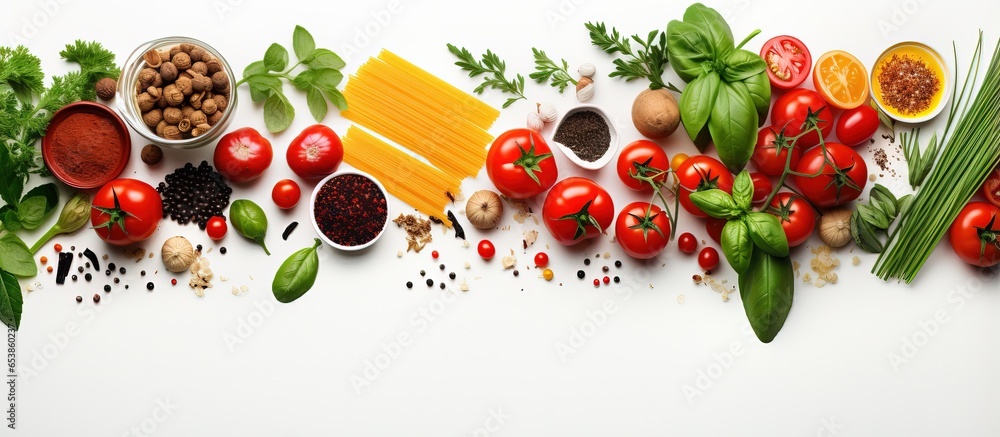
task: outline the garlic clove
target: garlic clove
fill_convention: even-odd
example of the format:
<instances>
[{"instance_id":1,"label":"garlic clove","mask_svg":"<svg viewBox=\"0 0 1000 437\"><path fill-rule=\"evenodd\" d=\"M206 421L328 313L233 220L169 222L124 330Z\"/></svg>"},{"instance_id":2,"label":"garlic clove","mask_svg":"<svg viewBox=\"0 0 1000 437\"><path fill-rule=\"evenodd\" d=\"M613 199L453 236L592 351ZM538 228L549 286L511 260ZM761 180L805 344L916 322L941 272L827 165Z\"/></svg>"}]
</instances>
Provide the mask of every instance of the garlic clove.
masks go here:
<instances>
[{"instance_id":1,"label":"garlic clove","mask_svg":"<svg viewBox=\"0 0 1000 437\"><path fill-rule=\"evenodd\" d=\"M593 83L589 83L583 87L578 89L576 95L579 102L585 102L589 100L593 97L595 92Z\"/></svg>"},{"instance_id":2,"label":"garlic clove","mask_svg":"<svg viewBox=\"0 0 1000 437\"><path fill-rule=\"evenodd\" d=\"M540 133L544 125L543 121L540 117L538 113L534 112L529 112L527 115L526 127L529 129Z\"/></svg>"},{"instance_id":3,"label":"garlic clove","mask_svg":"<svg viewBox=\"0 0 1000 437\"><path fill-rule=\"evenodd\" d=\"M558 113L554 105L547 103L542 103L537 105L537 112L542 121L546 123L552 123L556 121Z\"/></svg>"},{"instance_id":4,"label":"garlic clove","mask_svg":"<svg viewBox=\"0 0 1000 437\"><path fill-rule=\"evenodd\" d=\"M578 72L582 77L591 78L596 74L596 68L593 64L589 63L585 63L578 68Z\"/></svg>"}]
</instances>

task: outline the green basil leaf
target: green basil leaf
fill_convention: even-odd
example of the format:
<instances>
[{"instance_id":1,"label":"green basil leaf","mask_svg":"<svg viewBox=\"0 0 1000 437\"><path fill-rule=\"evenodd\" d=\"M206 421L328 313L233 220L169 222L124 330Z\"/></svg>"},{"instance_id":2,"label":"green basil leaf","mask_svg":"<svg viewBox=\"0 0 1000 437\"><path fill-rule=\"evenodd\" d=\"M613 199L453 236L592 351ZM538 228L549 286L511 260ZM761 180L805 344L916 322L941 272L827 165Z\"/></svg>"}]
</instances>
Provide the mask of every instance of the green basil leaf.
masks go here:
<instances>
[{"instance_id":1,"label":"green basil leaf","mask_svg":"<svg viewBox=\"0 0 1000 437\"><path fill-rule=\"evenodd\" d=\"M747 269L750 263L754 245L753 244L746 224L741 220L730 220L724 225L721 236L721 244L724 255L731 266L738 275L742 275Z\"/></svg>"},{"instance_id":2,"label":"green basil leaf","mask_svg":"<svg viewBox=\"0 0 1000 437\"><path fill-rule=\"evenodd\" d=\"M870 205L857 205L856 210L860 215L861 219L867 224L878 229L886 229L889 227L890 223L888 216L883 212L877 208Z\"/></svg>"},{"instance_id":3,"label":"green basil leaf","mask_svg":"<svg viewBox=\"0 0 1000 437\"><path fill-rule=\"evenodd\" d=\"M681 95L679 103L680 117L689 136L694 139L702 129L706 126L721 85L721 80L718 74L714 72L710 72L697 78L690 82Z\"/></svg>"},{"instance_id":4,"label":"green basil leaf","mask_svg":"<svg viewBox=\"0 0 1000 437\"><path fill-rule=\"evenodd\" d=\"M37 275L37 267L35 263L31 252L24 242L14 234L8 233L0 237L0 269L19 277L31 277Z\"/></svg>"},{"instance_id":5,"label":"green basil leaf","mask_svg":"<svg viewBox=\"0 0 1000 437\"><path fill-rule=\"evenodd\" d=\"M270 133L280 132L288 128L291 124L295 114L294 108L287 100L283 94L271 94L266 100L264 104L264 112L265 124Z\"/></svg>"},{"instance_id":6,"label":"green basil leaf","mask_svg":"<svg viewBox=\"0 0 1000 437\"><path fill-rule=\"evenodd\" d=\"M245 79L255 75L258 75L267 73L267 69L265 66L264 61L260 60L261 61L255 61L251 63L246 66L243 72L243 78Z\"/></svg>"},{"instance_id":7,"label":"green basil leaf","mask_svg":"<svg viewBox=\"0 0 1000 437\"><path fill-rule=\"evenodd\" d=\"M14 171L12 169L13 165L9 155L10 153L5 141L0 141L0 198L7 204L16 208L20 200L23 189L24 179Z\"/></svg>"},{"instance_id":8,"label":"green basil leaf","mask_svg":"<svg viewBox=\"0 0 1000 437\"><path fill-rule=\"evenodd\" d=\"M704 64L713 62L714 56L714 50L707 34L696 26L691 24L676 20L668 22L667 31L667 60L681 79L689 83L704 73L705 69Z\"/></svg>"},{"instance_id":9,"label":"green basil leaf","mask_svg":"<svg viewBox=\"0 0 1000 437\"><path fill-rule=\"evenodd\" d=\"M308 86L304 87L299 87L299 89L305 89L311 86L326 90L332 90L337 88L343 79L343 74L339 71L335 69L325 68L320 69L313 69L304 71L296 77L296 83L300 78Z\"/></svg>"},{"instance_id":10,"label":"green basil leaf","mask_svg":"<svg viewBox=\"0 0 1000 437\"><path fill-rule=\"evenodd\" d=\"M746 87L758 115L758 127L762 126L768 116L771 100L771 89L769 80L765 71L756 75L745 78L742 82Z\"/></svg>"},{"instance_id":11,"label":"green basil leaf","mask_svg":"<svg viewBox=\"0 0 1000 437\"><path fill-rule=\"evenodd\" d=\"M293 50L298 60L303 60L312 55L316 48L316 45L313 37L306 29L299 25L297 25L293 32Z\"/></svg>"},{"instance_id":12,"label":"green basil leaf","mask_svg":"<svg viewBox=\"0 0 1000 437\"><path fill-rule=\"evenodd\" d=\"M328 104L321 91L315 88L310 88L307 92L307 104L314 119L318 122L322 122L328 110Z\"/></svg>"},{"instance_id":13,"label":"green basil leaf","mask_svg":"<svg viewBox=\"0 0 1000 437\"><path fill-rule=\"evenodd\" d=\"M11 329L18 330L21 319L23 302L20 287L16 278L9 272L0 269L0 320Z\"/></svg>"},{"instance_id":14,"label":"green basil leaf","mask_svg":"<svg viewBox=\"0 0 1000 437\"><path fill-rule=\"evenodd\" d=\"M793 302L794 288L794 274L791 260L787 257L776 257L759 250L754 250L749 267L738 279L739 290L746 314L753 330L760 341L764 343L770 343L781 329L790 311Z\"/></svg>"},{"instance_id":15,"label":"green basil leaf","mask_svg":"<svg viewBox=\"0 0 1000 437\"><path fill-rule=\"evenodd\" d=\"M730 220L740 217L742 212L737 206L732 197L727 193L718 189L708 189L710 190L692 192L689 197L692 203L711 217Z\"/></svg>"},{"instance_id":16,"label":"green basil leaf","mask_svg":"<svg viewBox=\"0 0 1000 437\"><path fill-rule=\"evenodd\" d=\"M328 100L341 111L347 110L348 107L346 99L343 95L339 90L334 89L332 90L323 90L323 94L326 98Z\"/></svg>"},{"instance_id":17,"label":"green basil leaf","mask_svg":"<svg viewBox=\"0 0 1000 437\"><path fill-rule=\"evenodd\" d=\"M873 229L863 220L859 211L856 208L851 217L850 224L851 234L859 248L871 253L881 253L883 249L883 245Z\"/></svg>"},{"instance_id":18,"label":"green basil leaf","mask_svg":"<svg viewBox=\"0 0 1000 437\"><path fill-rule=\"evenodd\" d=\"M44 220L46 215L46 207L47 201L44 196L34 196L32 197L27 197L22 201L17 210L17 216L24 229L31 230L38 228Z\"/></svg>"},{"instance_id":19,"label":"green basil leaf","mask_svg":"<svg viewBox=\"0 0 1000 437\"><path fill-rule=\"evenodd\" d=\"M286 67L288 63L289 57L287 50L281 45L273 42L268 48L265 53L263 61L264 67L269 71L283 71Z\"/></svg>"},{"instance_id":20,"label":"green basil leaf","mask_svg":"<svg viewBox=\"0 0 1000 437\"><path fill-rule=\"evenodd\" d=\"M778 218L770 214L759 212L751 212L745 216L745 221L749 230L751 238L755 245L767 254L778 257L783 257L788 255L789 251L788 241L783 229Z\"/></svg>"},{"instance_id":21,"label":"green basil leaf","mask_svg":"<svg viewBox=\"0 0 1000 437\"><path fill-rule=\"evenodd\" d=\"M53 211L59 204L59 191L55 184L51 183L47 183L35 187L30 190L24 195L23 199L36 196L43 196L46 200L46 205L44 213L46 215Z\"/></svg>"},{"instance_id":22,"label":"green basil leaf","mask_svg":"<svg viewBox=\"0 0 1000 437\"><path fill-rule=\"evenodd\" d=\"M345 67L346 65L342 58L335 53L327 49L320 48L315 50L310 58L303 62L311 69L334 69L339 70Z\"/></svg>"},{"instance_id":23,"label":"green basil leaf","mask_svg":"<svg viewBox=\"0 0 1000 437\"><path fill-rule=\"evenodd\" d=\"M257 103L265 101L269 97L274 94L283 94L283 85L280 79L276 77L264 74L259 74L247 77L247 83L250 88L252 100Z\"/></svg>"},{"instance_id":24,"label":"green basil leaf","mask_svg":"<svg viewBox=\"0 0 1000 437\"><path fill-rule=\"evenodd\" d=\"M12 205L8 204L0 207L0 221L3 225L5 230L11 232L15 232L24 229L18 217L17 210Z\"/></svg>"},{"instance_id":25,"label":"green basil leaf","mask_svg":"<svg viewBox=\"0 0 1000 437\"><path fill-rule=\"evenodd\" d=\"M239 199L231 203L229 212L230 216L230 220L235 230L241 235L246 238L254 241L261 246L267 255L271 255L265 244L265 240L268 223L266 215L262 208L251 200L243 199Z\"/></svg>"},{"instance_id":26,"label":"green basil leaf","mask_svg":"<svg viewBox=\"0 0 1000 437\"><path fill-rule=\"evenodd\" d=\"M714 57L717 59L722 59L735 48L734 40L732 32L728 24L722 16L715 10L700 3L696 3L687 8L683 16L683 21L691 24L701 29L707 34L709 41L714 51Z\"/></svg>"},{"instance_id":27,"label":"green basil leaf","mask_svg":"<svg viewBox=\"0 0 1000 437\"><path fill-rule=\"evenodd\" d=\"M881 184L875 183L870 192L869 197L873 199L877 199L893 203L894 204L898 203L898 201L894 194Z\"/></svg>"},{"instance_id":28,"label":"green basil leaf","mask_svg":"<svg viewBox=\"0 0 1000 437\"><path fill-rule=\"evenodd\" d=\"M757 138L757 113L745 86L740 83L727 83L723 82L715 102L708 124L711 135L720 159L732 173L739 173L750 160Z\"/></svg>"},{"instance_id":29,"label":"green basil leaf","mask_svg":"<svg viewBox=\"0 0 1000 437\"><path fill-rule=\"evenodd\" d=\"M711 134L707 125L702 128L702 130L698 134L698 136L692 139L693 142L700 152L704 153L712 141Z\"/></svg>"},{"instance_id":30,"label":"green basil leaf","mask_svg":"<svg viewBox=\"0 0 1000 437\"><path fill-rule=\"evenodd\" d=\"M733 187L733 199L737 207L745 212L749 212L751 210L754 193L753 183L748 171L743 170L736 176Z\"/></svg>"},{"instance_id":31,"label":"green basil leaf","mask_svg":"<svg viewBox=\"0 0 1000 437\"><path fill-rule=\"evenodd\" d=\"M765 71L767 67L765 63L758 54L753 53L746 50L735 50L728 55L725 60L726 66L722 73L722 77L725 81L732 82L742 81L750 77Z\"/></svg>"},{"instance_id":32,"label":"green basil leaf","mask_svg":"<svg viewBox=\"0 0 1000 437\"><path fill-rule=\"evenodd\" d=\"M887 217L887 221L890 223L895 220L898 212L897 209L897 201L894 199L878 199L872 198L870 202L871 206L879 211ZM887 229L888 225L884 228Z\"/></svg>"},{"instance_id":33,"label":"green basil leaf","mask_svg":"<svg viewBox=\"0 0 1000 437\"><path fill-rule=\"evenodd\" d=\"M272 284L272 291L275 297L279 302L286 303L292 302L302 296L314 285L318 272L318 257L317 250L321 243L317 237L312 247L301 249L284 261L275 274Z\"/></svg>"}]
</instances>

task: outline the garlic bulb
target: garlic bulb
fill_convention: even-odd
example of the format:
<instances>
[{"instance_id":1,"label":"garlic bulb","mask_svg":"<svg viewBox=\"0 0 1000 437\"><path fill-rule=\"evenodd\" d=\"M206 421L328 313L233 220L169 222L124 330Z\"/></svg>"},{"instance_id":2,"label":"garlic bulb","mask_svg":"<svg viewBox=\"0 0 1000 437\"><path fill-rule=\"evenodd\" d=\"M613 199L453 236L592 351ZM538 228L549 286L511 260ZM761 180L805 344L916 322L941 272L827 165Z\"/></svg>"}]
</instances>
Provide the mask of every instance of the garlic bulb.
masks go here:
<instances>
[{"instance_id":1,"label":"garlic bulb","mask_svg":"<svg viewBox=\"0 0 1000 437\"><path fill-rule=\"evenodd\" d=\"M585 63L578 68L578 72L582 77L591 78L596 74L596 68L593 64L589 63Z\"/></svg>"},{"instance_id":2,"label":"garlic bulb","mask_svg":"<svg viewBox=\"0 0 1000 437\"><path fill-rule=\"evenodd\" d=\"M502 202L498 194L489 190L480 190L472 194L469 199L466 206L466 216L471 224L479 229L489 229L494 227L500 220L503 210Z\"/></svg>"},{"instance_id":3,"label":"garlic bulb","mask_svg":"<svg viewBox=\"0 0 1000 437\"><path fill-rule=\"evenodd\" d=\"M538 113L534 112L529 112L527 115L526 127L529 129L540 133L543 128L544 123Z\"/></svg>"},{"instance_id":4,"label":"garlic bulb","mask_svg":"<svg viewBox=\"0 0 1000 437\"><path fill-rule=\"evenodd\" d=\"M829 246L836 248L842 247L853 239L850 228L850 222L852 211L848 209L841 208L826 212L820 219L819 232L822 241Z\"/></svg>"},{"instance_id":5,"label":"garlic bulb","mask_svg":"<svg viewBox=\"0 0 1000 437\"><path fill-rule=\"evenodd\" d=\"M181 236L174 236L165 241L161 249L161 255L164 266L169 271L176 273L186 271L196 260L197 256L191 243L185 238Z\"/></svg>"},{"instance_id":6,"label":"garlic bulb","mask_svg":"<svg viewBox=\"0 0 1000 437\"><path fill-rule=\"evenodd\" d=\"M594 93L594 82L590 78L584 77L578 81L576 88L577 90L576 96L580 102L585 102L589 100L593 97Z\"/></svg>"},{"instance_id":7,"label":"garlic bulb","mask_svg":"<svg viewBox=\"0 0 1000 437\"><path fill-rule=\"evenodd\" d=\"M556 121L557 117L557 111L554 105L547 103L541 103L537 105L537 112L542 121L546 123L552 123Z\"/></svg>"}]
</instances>

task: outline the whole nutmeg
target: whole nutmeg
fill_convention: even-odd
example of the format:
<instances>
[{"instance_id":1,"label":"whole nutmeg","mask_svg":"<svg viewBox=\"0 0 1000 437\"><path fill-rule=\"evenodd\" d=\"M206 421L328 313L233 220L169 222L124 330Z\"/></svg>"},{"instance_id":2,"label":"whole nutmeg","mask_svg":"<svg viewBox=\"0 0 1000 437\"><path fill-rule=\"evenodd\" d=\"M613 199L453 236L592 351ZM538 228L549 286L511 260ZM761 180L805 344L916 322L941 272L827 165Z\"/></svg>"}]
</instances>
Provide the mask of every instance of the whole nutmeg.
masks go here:
<instances>
[{"instance_id":1,"label":"whole nutmeg","mask_svg":"<svg viewBox=\"0 0 1000 437\"><path fill-rule=\"evenodd\" d=\"M206 74L210 76L217 72L222 71L222 65L219 60L214 58L207 60L203 58L203 62L205 62L207 68L207 72Z\"/></svg>"},{"instance_id":2,"label":"whole nutmeg","mask_svg":"<svg viewBox=\"0 0 1000 437\"><path fill-rule=\"evenodd\" d=\"M193 125L196 126L203 124L207 124L208 120L206 114L199 110L195 110L188 118Z\"/></svg>"},{"instance_id":3,"label":"whole nutmeg","mask_svg":"<svg viewBox=\"0 0 1000 437\"><path fill-rule=\"evenodd\" d=\"M142 113L151 110L155 106L156 100L151 97L148 93L144 92L137 96L137 105Z\"/></svg>"},{"instance_id":4,"label":"whole nutmeg","mask_svg":"<svg viewBox=\"0 0 1000 437\"><path fill-rule=\"evenodd\" d=\"M153 84L155 79L158 75L157 71L151 68L145 68L139 72L138 80L141 89L145 89Z\"/></svg>"},{"instance_id":5,"label":"whole nutmeg","mask_svg":"<svg viewBox=\"0 0 1000 437\"><path fill-rule=\"evenodd\" d=\"M183 75L179 76L174 83L174 84L182 93L185 96L190 96L193 92L193 84L191 79Z\"/></svg>"},{"instance_id":6,"label":"whole nutmeg","mask_svg":"<svg viewBox=\"0 0 1000 437\"><path fill-rule=\"evenodd\" d=\"M213 83L212 79L206 76L199 74L192 79L193 88L195 92L210 91L213 87Z\"/></svg>"},{"instance_id":7,"label":"whole nutmeg","mask_svg":"<svg viewBox=\"0 0 1000 437\"><path fill-rule=\"evenodd\" d=\"M195 72L201 75L206 75L208 70L207 65L203 62L199 61L193 63L189 71Z\"/></svg>"},{"instance_id":8,"label":"whole nutmeg","mask_svg":"<svg viewBox=\"0 0 1000 437\"><path fill-rule=\"evenodd\" d=\"M167 86L163 89L164 97L170 106L177 106L182 104L184 100L184 95L176 85L177 84L172 84Z\"/></svg>"},{"instance_id":9,"label":"whole nutmeg","mask_svg":"<svg viewBox=\"0 0 1000 437\"><path fill-rule=\"evenodd\" d=\"M160 66L159 71L161 76L163 80L167 82L171 82L175 81L178 75L178 71L176 66L171 62L165 62Z\"/></svg>"},{"instance_id":10,"label":"whole nutmeg","mask_svg":"<svg viewBox=\"0 0 1000 437\"><path fill-rule=\"evenodd\" d=\"M208 115L211 115L216 113L218 109L216 103L214 99L205 99L202 103L201 111Z\"/></svg>"},{"instance_id":11,"label":"whole nutmeg","mask_svg":"<svg viewBox=\"0 0 1000 437\"><path fill-rule=\"evenodd\" d=\"M164 266L169 271L176 273L182 272L186 270L194 263L197 258L194 248L190 242L185 238L181 236L174 236L165 241L161 249L161 255Z\"/></svg>"},{"instance_id":12,"label":"whole nutmeg","mask_svg":"<svg viewBox=\"0 0 1000 437\"><path fill-rule=\"evenodd\" d=\"M189 132L192 128L192 126L190 120L186 119L182 119L178 124L177 126L179 130L183 133Z\"/></svg>"},{"instance_id":13,"label":"whole nutmeg","mask_svg":"<svg viewBox=\"0 0 1000 437\"><path fill-rule=\"evenodd\" d=\"M213 90L217 92L221 92L228 91L229 87L229 78L227 74L223 71L219 71L212 74L211 79L213 85Z\"/></svg>"},{"instance_id":14,"label":"whole nutmeg","mask_svg":"<svg viewBox=\"0 0 1000 437\"><path fill-rule=\"evenodd\" d=\"M173 140L178 140L182 139L182 134L178 127L173 125L169 125L164 128L163 133L161 136L166 139Z\"/></svg>"},{"instance_id":15,"label":"whole nutmeg","mask_svg":"<svg viewBox=\"0 0 1000 437\"><path fill-rule=\"evenodd\" d=\"M180 52L173 55L170 61L180 70L186 70L190 68L192 64L191 58L189 54L184 52Z\"/></svg>"},{"instance_id":16,"label":"whole nutmeg","mask_svg":"<svg viewBox=\"0 0 1000 437\"><path fill-rule=\"evenodd\" d=\"M183 118L182 112L180 108L174 107L168 107L163 110L163 117L165 121L169 124L176 124L180 122Z\"/></svg>"},{"instance_id":17,"label":"whole nutmeg","mask_svg":"<svg viewBox=\"0 0 1000 437\"><path fill-rule=\"evenodd\" d=\"M150 128L154 128L163 120L163 116L162 112L159 108L155 108L143 114L142 118L145 124Z\"/></svg>"},{"instance_id":18,"label":"whole nutmeg","mask_svg":"<svg viewBox=\"0 0 1000 437\"><path fill-rule=\"evenodd\" d=\"M214 95L212 99L215 101L217 109L220 112L224 111L228 106L228 101L225 96L219 95Z\"/></svg>"},{"instance_id":19,"label":"whole nutmeg","mask_svg":"<svg viewBox=\"0 0 1000 437\"><path fill-rule=\"evenodd\" d=\"M206 50L199 46L195 46L191 48L189 53L190 57L193 62L198 62L203 60L204 56L207 52Z\"/></svg>"},{"instance_id":20,"label":"whole nutmeg","mask_svg":"<svg viewBox=\"0 0 1000 437\"><path fill-rule=\"evenodd\" d=\"M99 80L95 85L95 90L97 95L101 100L108 101L114 99L117 87L117 82L113 78L106 77Z\"/></svg>"},{"instance_id":21,"label":"whole nutmeg","mask_svg":"<svg viewBox=\"0 0 1000 437\"><path fill-rule=\"evenodd\" d=\"M148 144L144 146L141 152L141 158L144 163L151 166L158 164L162 160L163 154L162 149L154 144Z\"/></svg>"}]
</instances>

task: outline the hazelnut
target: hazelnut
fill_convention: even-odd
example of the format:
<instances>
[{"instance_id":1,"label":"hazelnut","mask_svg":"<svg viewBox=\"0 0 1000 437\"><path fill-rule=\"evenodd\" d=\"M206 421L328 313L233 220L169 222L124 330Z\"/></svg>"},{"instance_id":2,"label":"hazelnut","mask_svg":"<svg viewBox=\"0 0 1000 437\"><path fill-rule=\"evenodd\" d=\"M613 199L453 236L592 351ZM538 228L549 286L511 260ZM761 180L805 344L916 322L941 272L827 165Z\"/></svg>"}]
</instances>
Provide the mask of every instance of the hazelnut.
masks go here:
<instances>
[{"instance_id":1,"label":"hazelnut","mask_svg":"<svg viewBox=\"0 0 1000 437\"><path fill-rule=\"evenodd\" d=\"M213 87L213 81L207 76L201 75L199 74L192 79L194 91L197 92L210 91Z\"/></svg>"},{"instance_id":2,"label":"hazelnut","mask_svg":"<svg viewBox=\"0 0 1000 437\"><path fill-rule=\"evenodd\" d=\"M155 86L151 86L147 88L146 92L154 99L159 100L162 96L162 89Z\"/></svg>"},{"instance_id":3,"label":"hazelnut","mask_svg":"<svg viewBox=\"0 0 1000 437\"><path fill-rule=\"evenodd\" d=\"M224 89L228 89L229 85L229 79L227 74L223 71L219 71L212 74L211 79L213 85L213 89L218 92L222 92Z\"/></svg>"},{"instance_id":4,"label":"hazelnut","mask_svg":"<svg viewBox=\"0 0 1000 437\"><path fill-rule=\"evenodd\" d=\"M152 68L157 68L162 64L162 60L158 51L154 49L152 49L143 54L143 58L147 65Z\"/></svg>"},{"instance_id":5,"label":"hazelnut","mask_svg":"<svg viewBox=\"0 0 1000 437\"><path fill-rule=\"evenodd\" d=\"M174 83L178 90L182 92L184 96L190 96L193 92L193 85L192 80L182 74Z\"/></svg>"},{"instance_id":6,"label":"hazelnut","mask_svg":"<svg viewBox=\"0 0 1000 437\"><path fill-rule=\"evenodd\" d=\"M177 125L177 126L180 131L185 133L191 130L192 126L190 120L186 119L182 119Z\"/></svg>"},{"instance_id":7,"label":"hazelnut","mask_svg":"<svg viewBox=\"0 0 1000 437\"><path fill-rule=\"evenodd\" d=\"M154 81L158 74L155 69L149 68L145 68L139 72L138 81L142 89L152 85Z\"/></svg>"},{"instance_id":8,"label":"hazelnut","mask_svg":"<svg viewBox=\"0 0 1000 437\"><path fill-rule=\"evenodd\" d=\"M165 62L160 66L159 71L161 76L163 80L167 82L171 82L175 81L178 76L178 71L176 66L171 62Z\"/></svg>"},{"instance_id":9,"label":"hazelnut","mask_svg":"<svg viewBox=\"0 0 1000 437\"><path fill-rule=\"evenodd\" d=\"M180 46L175 46L171 48L170 48L168 53L171 59L172 58L177 54L182 52Z\"/></svg>"},{"instance_id":10,"label":"hazelnut","mask_svg":"<svg viewBox=\"0 0 1000 437\"><path fill-rule=\"evenodd\" d=\"M204 48L197 46L193 46L191 50L188 52L192 61L195 62L202 61L204 57L207 52Z\"/></svg>"},{"instance_id":11,"label":"hazelnut","mask_svg":"<svg viewBox=\"0 0 1000 437\"><path fill-rule=\"evenodd\" d=\"M101 100L108 101L114 99L117 87L117 83L113 78L106 77L99 80L95 85L95 90L97 95Z\"/></svg>"},{"instance_id":12,"label":"hazelnut","mask_svg":"<svg viewBox=\"0 0 1000 437\"><path fill-rule=\"evenodd\" d=\"M177 106L182 104L184 100L184 95L175 83L167 86L163 89L164 97L170 106Z\"/></svg>"},{"instance_id":13,"label":"hazelnut","mask_svg":"<svg viewBox=\"0 0 1000 437\"><path fill-rule=\"evenodd\" d=\"M214 99L205 99L202 103L201 111L208 115L211 115L216 113L218 109L216 103Z\"/></svg>"},{"instance_id":14,"label":"hazelnut","mask_svg":"<svg viewBox=\"0 0 1000 437\"><path fill-rule=\"evenodd\" d=\"M223 112L222 111L218 111L208 117L208 124L212 126L214 126L221 120L223 116Z\"/></svg>"},{"instance_id":15,"label":"hazelnut","mask_svg":"<svg viewBox=\"0 0 1000 437\"><path fill-rule=\"evenodd\" d=\"M168 107L163 110L163 117L166 122L170 124L176 124L180 122L183 118L182 112L180 108L174 107Z\"/></svg>"},{"instance_id":16,"label":"hazelnut","mask_svg":"<svg viewBox=\"0 0 1000 437\"><path fill-rule=\"evenodd\" d=\"M148 93L144 92L139 94L137 98L137 104L141 112L146 112L152 109L155 105L155 100Z\"/></svg>"},{"instance_id":17,"label":"hazelnut","mask_svg":"<svg viewBox=\"0 0 1000 437\"><path fill-rule=\"evenodd\" d=\"M180 51L186 54L191 55L192 51L196 47L194 44L186 43L182 43L178 46L180 50Z\"/></svg>"},{"instance_id":18,"label":"hazelnut","mask_svg":"<svg viewBox=\"0 0 1000 437\"><path fill-rule=\"evenodd\" d=\"M169 107L169 105L164 95L163 96L161 91L161 97L157 100L156 105L158 108L163 109Z\"/></svg>"},{"instance_id":19,"label":"hazelnut","mask_svg":"<svg viewBox=\"0 0 1000 437\"><path fill-rule=\"evenodd\" d=\"M216 102L216 107L219 112L224 111L228 106L228 102L227 98L221 95L214 95L212 99Z\"/></svg>"},{"instance_id":20,"label":"hazelnut","mask_svg":"<svg viewBox=\"0 0 1000 437\"><path fill-rule=\"evenodd\" d=\"M188 102L195 110L200 110L202 106L202 101L204 93L193 94L189 99Z\"/></svg>"},{"instance_id":21,"label":"hazelnut","mask_svg":"<svg viewBox=\"0 0 1000 437\"><path fill-rule=\"evenodd\" d=\"M203 57L203 62L205 62L207 69L207 75L212 75L223 70L221 62L217 59L213 58L206 61Z\"/></svg>"},{"instance_id":22,"label":"hazelnut","mask_svg":"<svg viewBox=\"0 0 1000 437\"><path fill-rule=\"evenodd\" d=\"M186 70L190 68L192 64L191 57L187 53L183 52L178 53L173 55L170 61L180 70Z\"/></svg>"},{"instance_id":23,"label":"hazelnut","mask_svg":"<svg viewBox=\"0 0 1000 437\"><path fill-rule=\"evenodd\" d=\"M163 51L159 51L159 53L161 60L161 64L164 63L169 62L171 56L169 50L161 50Z\"/></svg>"},{"instance_id":24,"label":"hazelnut","mask_svg":"<svg viewBox=\"0 0 1000 437\"><path fill-rule=\"evenodd\" d=\"M164 130L169 124L166 120L162 121L156 126L155 131L158 136L163 137L164 135Z\"/></svg>"},{"instance_id":25,"label":"hazelnut","mask_svg":"<svg viewBox=\"0 0 1000 437\"><path fill-rule=\"evenodd\" d=\"M202 124L197 126L191 132L192 136L199 136L207 132L212 128L210 125L206 124Z\"/></svg>"},{"instance_id":26,"label":"hazelnut","mask_svg":"<svg viewBox=\"0 0 1000 437\"><path fill-rule=\"evenodd\" d=\"M163 85L163 81L162 77L158 72L154 77L151 86L160 87L164 86Z\"/></svg>"},{"instance_id":27,"label":"hazelnut","mask_svg":"<svg viewBox=\"0 0 1000 437\"><path fill-rule=\"evenodd\" d=\"M205 113L199 110L195 110L188 118L193 125L197 126L203 124L207 124L207 117Z\"/></svg>"},{"instance_id":28,"label":"hazelnut","mask_svg":"<svg viewBox=\"0 0 1000 437\"><path fill-rule=\"evenodd\" d=\"M173 140L179 140L183 138L182 134L178 127L173 125L169 125L164 128L162 137L166 139Z\"/></svg>"},{"instance_id":29,"label":"hazelnut","mask_svg":"<svg viewBox=\"0 0 1000 437\"><path fill-rule=\"evenodd\" d=\"M144 146L141 152L141 158L144 163L151 166L158 164L162 160L163 154L162 149L154 144L148 144Z\"/></svg>"},{"instance_id":30,"label":"hazelnut","mask_svg":"<svg viewBox=\"0 0 1000 437\"><path fill-rule=\"evenodd\" d=\"M208 70L206 63L199 61L193 63L190 70L197 73L201 75L206 75Z\"/></svg>"},{"instance_id":31,"label":"hazelnut","mask_svg":"<svg viewBox=\"0 0 1000 437\"><path fill-rule=\"evenodd\" d=\"M156 108L144 113L142 117L144 122L147 126L151 128L155 128L163 119L162 110Z\"/></svg>"},{"instance_id":32,"label":"hazelnut","mask_svg":"<svg viewBox=\"0 0 1000 437\"><path fill-rule=\"evenodd\" d=\"M182 115L183 118L189 118L191 115L195 110L192 106L188 105L185 105L181 107Z\"/></svg>"}]
</instances>

